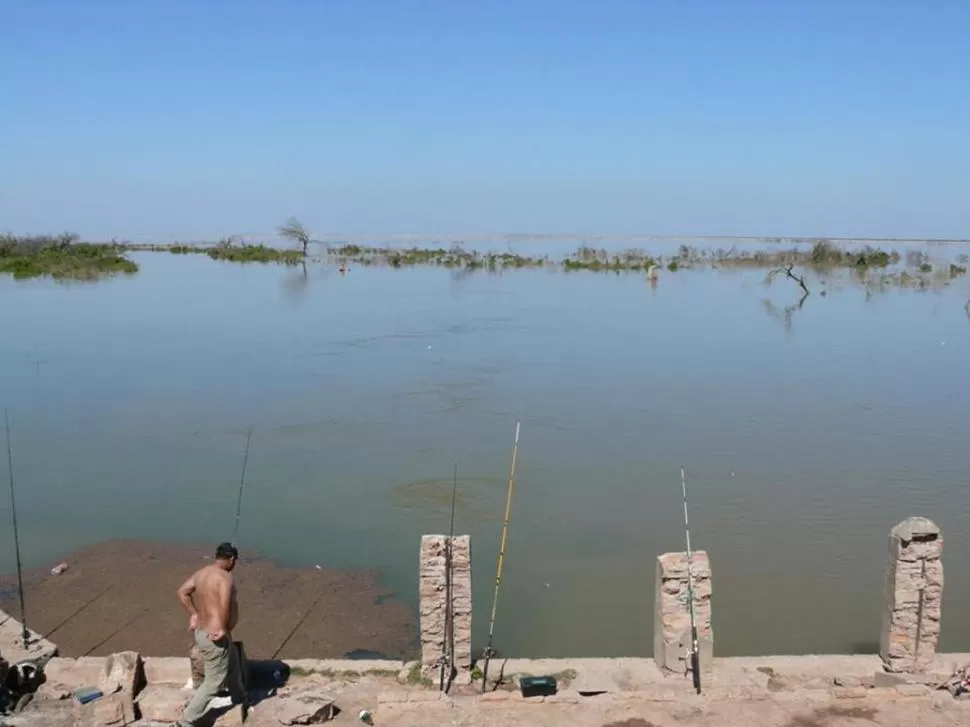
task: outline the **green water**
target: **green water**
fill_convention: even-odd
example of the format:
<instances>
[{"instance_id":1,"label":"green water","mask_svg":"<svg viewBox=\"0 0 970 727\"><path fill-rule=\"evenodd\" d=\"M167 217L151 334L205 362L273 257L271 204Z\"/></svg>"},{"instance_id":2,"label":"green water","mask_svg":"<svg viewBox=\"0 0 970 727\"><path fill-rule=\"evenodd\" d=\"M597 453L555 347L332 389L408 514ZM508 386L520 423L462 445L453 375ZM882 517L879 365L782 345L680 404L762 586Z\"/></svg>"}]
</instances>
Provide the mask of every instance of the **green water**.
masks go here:
<instances>
[{"instance_id":1,"label":"green water","mask_svg":"<svg viewBox=\"0 0 970 727\"><path fill-rule=\"evenodd\" d=\"M345 276L316 263L307 270L220 263L201 257L139 252L140 274L89 285L0 279L0 404L10 407L23 553L27 565L46 565L78 546L120 536L215 542L231 536L246 428L254 427L240 545L292 564L378 568L403 600L416 604L419 535L446 530L453 462L460 464L458 530L473 535L476 650L484 641L516 416L523 420L517 483L495 643L506 654L541 656L651 654L655 555L683 547L678 470L683 463L690 473L694 546L712 554L716 646L720 654L831 652L870 647L877 639L889 528L915 513L936 519L946 535L943 648L970 651L970 535L965 535L970 481L970 322L963 308L968 286L960 280L939 293L891 289L868 297L858 285L831 285L785 319L784 309L799 298L792 284L764 285L764 271L681 271L649 285L643 276L522 270L495 275L433 269L355 269ZM0 570L14 568L6 499L0 509Z\"/></svg>"}]
</instances>

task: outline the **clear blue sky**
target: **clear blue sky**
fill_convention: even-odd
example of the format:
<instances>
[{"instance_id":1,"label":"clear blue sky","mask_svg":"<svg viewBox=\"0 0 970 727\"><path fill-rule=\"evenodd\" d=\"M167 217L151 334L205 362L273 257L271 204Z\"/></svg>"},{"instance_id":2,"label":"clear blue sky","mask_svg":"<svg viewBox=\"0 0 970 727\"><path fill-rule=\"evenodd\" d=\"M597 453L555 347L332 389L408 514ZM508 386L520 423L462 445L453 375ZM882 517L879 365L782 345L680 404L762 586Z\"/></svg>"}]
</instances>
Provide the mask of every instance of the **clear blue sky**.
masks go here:
<instances>
[{"instance_id":1,"label":"clear blue sky","mask_svg":"<svg viewBox=\"0 0 970 727\"><path fill-rule=\"evenodd\" d=\"M90 237L199 238L238 232L270 232L288 216L297 214L318 233L423 233L528 232L970 236L970 0L479 0L0 0L0 230L20 232L71 229Z\"/></svg>"}]
</instances>

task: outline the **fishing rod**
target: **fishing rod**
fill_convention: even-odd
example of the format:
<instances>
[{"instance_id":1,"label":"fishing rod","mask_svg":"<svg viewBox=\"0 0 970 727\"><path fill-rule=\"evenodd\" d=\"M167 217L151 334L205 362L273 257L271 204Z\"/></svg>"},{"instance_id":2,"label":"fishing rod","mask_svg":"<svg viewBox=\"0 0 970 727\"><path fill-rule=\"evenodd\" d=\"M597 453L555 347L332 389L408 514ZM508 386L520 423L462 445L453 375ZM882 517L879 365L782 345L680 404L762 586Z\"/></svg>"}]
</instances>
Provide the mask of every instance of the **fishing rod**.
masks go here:
<instances>
[{"instance_id":1,"label":"fishing rod","mask_svg":"<svg viewBox=\"0 0 970 727\"><path fill-rule=\"evenodd\" d=\"M13 471L10 422L8 409L4 408L4 412L9 484L12 520L14 536L19 599L21 616L23 648L27 649L29 640L29 631L27 625L21 556L20 550L18 521L17 517Z\"/></svg>"},{"instance_id":2,"label":"fishing rod","mask_svg":"<svg viewBox=\"0 0 970 727\"><path fill-rule=\"evenodd\" d=\"M701 694L701 682L699 656L699 642L696 622L694 584L692 562L692 554L689 525L687 487L685 469L681 467L681 477L684 515L686 542L688 589L688 598L690 618L691 638L691 645L688 655L693 684L697 694Z\"/></svg>"},{"instance_id":3,"label":"fishing rod","mask_svg":"<svg viewBox=\"0 0 970 727\"><path fill-rule=\"evenodd\" d=\"M232 543L238 550L238 536L243 498L246 480L246 476L252 431L251 424L247 431L246 441L242 466L242 472L238 494Z\"/></svg>"},{"instance_id":4,"label":"fishing rod","mask_svg":"<svg viewBox=\"0 0 970 727\"><path fill-rule=\"evenodd\" d=\"M453 485L452 489L449 534L445 549L445 591L446 599L445 614L444 647L441 662L441 668L439 682L440 691L447 693L450 688L455 671L454 666L454 625L453 594L453 547L457 488L458 466L456 461L454 468Z\"/></svg>"},{"instance_id":5,"label":"fishing rod","mask_svg":"<svg viewBox=\"0 0 970 727\"><path fill-rule=\"evenodd\" d=\"M511 512L511 507L514 484L520 428L520 423L517 419L513 447L511 469L508 484L504 521L497 561L497 571L491 612L487 645L483 653L484 663L482 673L482 691L486 691L487 683L487 677L490 659L495 653L492 646L498 598L504 563L505 551Z\"/></svg>"}]
</instances>

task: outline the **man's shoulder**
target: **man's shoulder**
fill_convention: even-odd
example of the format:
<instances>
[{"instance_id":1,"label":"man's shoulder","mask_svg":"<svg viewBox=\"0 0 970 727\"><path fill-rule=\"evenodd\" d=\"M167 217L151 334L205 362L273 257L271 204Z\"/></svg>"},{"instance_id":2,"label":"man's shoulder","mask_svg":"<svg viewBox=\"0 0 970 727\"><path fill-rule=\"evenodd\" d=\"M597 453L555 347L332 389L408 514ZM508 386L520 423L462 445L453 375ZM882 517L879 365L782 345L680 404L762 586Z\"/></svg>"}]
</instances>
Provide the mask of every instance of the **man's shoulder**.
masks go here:
<instances>
[{"instance_id":1,"label":"man's shoulder","mask_svg":"<svg viewBox=\"0 0 970 727\"><path fill-rule=\"evenodd\" d=\"M225 572L220 568L213 565L206 565L196 571L193 577L197 582L208 581L214 578L221 578Z\"/></svg>"}]
</instances>

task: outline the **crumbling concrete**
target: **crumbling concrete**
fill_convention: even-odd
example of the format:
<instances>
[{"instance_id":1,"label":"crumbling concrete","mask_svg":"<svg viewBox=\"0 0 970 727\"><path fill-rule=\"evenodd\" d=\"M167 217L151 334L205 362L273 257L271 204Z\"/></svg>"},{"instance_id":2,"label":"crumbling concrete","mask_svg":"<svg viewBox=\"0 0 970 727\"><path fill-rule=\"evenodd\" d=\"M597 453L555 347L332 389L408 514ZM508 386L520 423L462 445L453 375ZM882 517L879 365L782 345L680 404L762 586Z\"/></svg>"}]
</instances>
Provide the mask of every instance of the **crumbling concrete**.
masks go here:
<instances>
[{"instance_id":1,"label":"crumbling concrete","mask_svg":"<svg viewBox=\"0 0 970 727\"><path fill-rule=\"evenodd\" d=\"M886 671L918 673L925 670L934 661L940 630L943 578L942 554L943 538L938 526L927 518L914 517L897 524L890 533L888 573L880 647L880 654Z\"/></svg>"},{"instance_id":2,"label":"crumbling concrete","mask_svg":"<svg viewBox=\"0 0 970 727\"><path fill-rule=\"evenodd\" d=\"M145 679L141 657L136 651L126 651L112 654L105 658L102 676L99 682L99 687L106 696L119 691L133 698L145 683Z\"/></svg>"},{"instance_id":3,"label":"crumbling concrete","mask_svg":"<svg viewBox=\"0 0 970 727\"><path fill-rule=\"evenodd\" d=\"M143 665L146 682L150 685L164 684L177 685L184 688L192 678L189 659L178 657L144 657Z\"/></svg>"},{"instance_id":4,"label":"crumbling concrete","mask_svg":"<svg viewBox=\"0 0 970 727\"><path fill-rule=\"evenodd\" d=\"M277 720L284 725L300 725L319 724L333 719L336 712L336 707L333 697L326 693L319 690L310 690L281 697L274 709Z\"/></svg>"},{"instance_id":5,"label":"crumbling concrete","mask_svg":"<svg viewBox=\"0 0 970 727\"><path fill-rule=\"evenodd\" d=\"M175 722L180 718L193 694L192 690L178 689L162 686L147 686L139 695L137 701L142 718L149 721L164 722Z\"/></svg>"},{"instance_id":6,"label":"crumbling concrete","mask_svg":"<svg viewBox=\"0 0 970 727\"><path fill-rule=\"evenodd\" d=\"M654 657L657 667L666 674L689 675L690 665L687 656L692 644L690 602L688 580L687 554L682 552L661 554L657 560L656 583L654 647ZM692 552L691 567L693 578L693 596L695 617L698 639L701 674L710 672L713 661L712 607L711 602L712 591L711 570L708 556L705 551Z\"/></svg>"},{"instance_id":7,"label":"crumbling concrete","mask_svg":"<svg viewBox=\"0 0 970 727\"><path fill-rule=\"evenodd\" d=\"M100 699L88 705L80 706L76 708L77 719L75 724L95 727L122 727L133 724L137 718L137 713L131 695L122 690L112 694L108 694Z\"/></svg>"},{"instance_id":8,"label":"crumbling concrete","mask_svg":"<svg viewBox=\"0 0 970 727\"><path fill-rule=\"evenodd\" d=\"M33 630L28 629L28 638L26 647L23 642L23 627L20 621L0 609L0 652L4 653L4 658L11 665L25 661L29 661L42 664L58 654L57 647L52 643Z\"/></svg>"},{"instance_id":9,"label":"crumbling concrete","mask_svg":"<svg viewBox=\"0 0 970 727\"><path fill-rule=\"evenodd\" d=\"M643 727L643 723L624 720L654 715L652 724L741 727L753 724L776 727L809 724L831 727L858 717L870 724L897 727L968 724L970 700L954 700L947 691L929 692L920 680L930 675L909 675L900 686L877 688L870 685L873 672L882 668L878 655L837 656L776 656L715 659L702 696L694 694L689 681L665 678L652 659L634 658L511 660L503 662L508 688L482 695L477 686L457 687L445 697L436 688L407 680L413 664L392 661L314 660L284 661L278 664L289 680L274 692L261 692L245 723L254 727L278 727L294 705L286 701L300 695L335 700L341 711L334 723L351 723L364 708L374 714L374 723L387 727L416 727L431 724L470 724L495 727L582 724L619 727ZM78 713L69 700L50 700L37 697L17 724L23 727L90 727L90 722L71 721L76 714L94 715L97 701ZM139 696L145 718L171 722L180 715L192 691L172 683L147 687ZM523 674L555 674L561 688L556 696L525 699L513 686ZM103 670L105 658L80 661L77 682ZM969 663L970 654L938 655L936 668ZM234 708L221 715L215 725L239 727L240 711ZM721 711L705 716L697 710L734 709L734 720L724 719ZM105 719L118 717L117 706L100 707ZM70 676L66 663L58 666L62 679ZM146 673L161 671L146 658ZM181 674L188 674L188 658L182 658ZM164 671L176 676L173 658Z\"/></svg>"},{"instance_id":10,"label":"crumbling concrete","mask_svg":"<svg viewBox=\"0 0 970 727\"><path fill-rule=\"evenodd\" d=\"M423 535L421 542L419 567L420 627L421 661L426 668L437 664L445 649L445 621L447 610L446 577L446 549L448 535ZM472 605L470 535L454 536L452 551L452 599L454 647L454 662L457 667L470 668L472 661L471 637Z\"/></svg>"}]
</instances>

